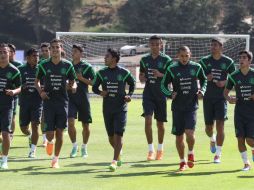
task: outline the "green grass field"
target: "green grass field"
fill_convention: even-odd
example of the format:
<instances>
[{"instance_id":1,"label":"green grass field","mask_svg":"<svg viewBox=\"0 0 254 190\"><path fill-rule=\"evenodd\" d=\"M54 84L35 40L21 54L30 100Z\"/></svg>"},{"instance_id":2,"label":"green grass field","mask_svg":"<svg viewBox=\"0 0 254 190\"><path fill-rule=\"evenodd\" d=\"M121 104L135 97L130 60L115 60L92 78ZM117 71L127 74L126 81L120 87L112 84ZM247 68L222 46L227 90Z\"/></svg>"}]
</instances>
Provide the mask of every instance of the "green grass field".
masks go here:
<instances>
[{"instance_id":1,"label":"green grass field","mask_svg":"<svg viewBox=\"0 0 254 190\"><path fill-rule=\"evenodd\" d=\"M18 128L15 135L10 152L9 165L9 170L5 171L0 171L0 185L1 189L9 189L28 190L32 189L41 190L49 189L56 190L103 189L116 190L130 190L175 189L173 190L182 189L187 190L192 189L199 190L197 189L216 190L221 189L225 190L230 189L253 189L254 170L247 172L240 171L243 165L237 149L236 140L234 136L233 117L233 106L229 106L229 121L226 122L226 137L222 160L222 164L213 164L213 156L209 150L209 141L204 132L202 108L199 109L198 116L198 123L196 133L196 144L195 148L196 164L194 168L185 171L181 173L177 173L179 159L176 150L174 142L174 136L170 134L171 128L171 117L170 108L168 108L169 114L168 118L169 122L166 124L165 147L165 156L163 161L146 162L147 146L144 131L144 120L140 115L142 111L141 100L133 100L129 105L128 120L127 129L124 138L124 154L123 158L124 162L123 166L113 173L109 172L107 168L112 159L113 152L107 141L107 137L105 132L101 110L101 99L91 99L93 118L92 131L89 144L89 156L86 160L79 157L71 159L69 155L72 146L70 142L69 137L65 135L64 143L61 154L60 165L61 169L54 169L50 168L50 158L46 155L45 150L41 146L37 148L37 159L31 159L27 158L28 152L28 141L20 132ZM78 138L79 146L81 143L81 127L79 123L77 127L78 131ZM154 139L157 139L156 131L154 126ZM41 136L38 144L41 144ZM157 146L157 140L155 140L155 145Z\"/></svg>"}]
</instances>

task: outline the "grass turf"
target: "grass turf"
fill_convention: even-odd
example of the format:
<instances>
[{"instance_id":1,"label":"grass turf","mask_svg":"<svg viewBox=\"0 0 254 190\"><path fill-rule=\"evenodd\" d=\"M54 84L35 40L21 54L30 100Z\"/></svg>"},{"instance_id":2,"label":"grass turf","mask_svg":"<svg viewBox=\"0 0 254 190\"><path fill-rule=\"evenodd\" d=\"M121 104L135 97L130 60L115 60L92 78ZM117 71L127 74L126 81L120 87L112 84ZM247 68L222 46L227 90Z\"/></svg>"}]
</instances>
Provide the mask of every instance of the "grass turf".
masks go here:
<instances>
[{"instance_id":1,"label":"grass turf","mask_svg":"<svg viewBox=\"0 0 254 190\"><path fill-rule=\"evenodd\" d=\"M243 166L240 156L237 149L236 139L234 135L233 116L233 106L229 105L229 119L226 123L225 129L226 133L225 146L223 147L222 160L222 164L213 164L213 156L209 149L209 140L206 136L204 130L202 106L202 102L200 102L200 108L198 112L198 122L196 132L196 139L195 152L196 162L194 168L185 171L181 173L177 172L179 161L174 142L175 138L171 133L171 121L170 102L168 102L168 118L169 122L166 125L165 141L164 145L165 153L163 161L146 162L147 146L144 131L144 119L140 116L142 112L141 100L134 100L129 104L128 121L125 135L124 137L123 166L115 172L109 172L108 167L112 159L113 151L109 145L104 127L103 119L101 111L101 99L93 98L91 100L93 119L93 123L91 126L91 135L88 148L89 158L83 159L79 156L76 158L68 158L72 147L68 135L64 135L64 144L61 152L60 163L61 169L54 169L50 168L50 157L47 156L44 149L40 145L37 149L37 159L31 159L27 158L28 152L28 139L22 135L18 127L17 128L10 152L9 156L9 170L5 171L0 170L0 188L26 190L33 189L39 190L52 189L57 190L102 189L132 190L169 189L204 189L208 190L213 189L221 189L225 190L230 189L249 189L253 188L254 171L245 172L239 171ZM81 144L81 125L77 124L79 147ZM155 146L157 146L157 131L154 125L153 130ZM40 136L39 145L43 142ZM251 159L250 150L249 148L249 158Z\"/></svg>"}]
</instances>

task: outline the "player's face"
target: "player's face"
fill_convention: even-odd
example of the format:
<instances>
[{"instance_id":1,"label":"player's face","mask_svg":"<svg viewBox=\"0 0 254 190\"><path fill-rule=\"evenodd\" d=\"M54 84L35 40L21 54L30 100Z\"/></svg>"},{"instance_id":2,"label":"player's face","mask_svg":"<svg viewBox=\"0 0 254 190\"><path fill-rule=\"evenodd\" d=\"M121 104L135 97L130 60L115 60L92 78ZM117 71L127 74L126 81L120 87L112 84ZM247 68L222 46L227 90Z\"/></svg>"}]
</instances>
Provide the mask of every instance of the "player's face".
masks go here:
<instances>
[{"instance_id":1,"label":"player's face","mask_svg":"<svg viewBox=\"0 0 254 190\"><path fill-rule=\"evenodd\" d=\"M61 44L57 42L55 42L51 44L50 49L50 53L52 57L56 58L61 57L61 53L62 49Z\"/></svg>"},{"instance_id":2,"label":"player's face","mask_svg":"<svg viewBox=\"0 0 254 190\"><path fill-rule=\"evenodd\" d=\"M112 55L108 52L107 52L104 58L105 64L107 66L108 66L113 62L113 58Z\"/></svg>"},{"instance_id":3,"label":"player's face","mask_svg":"<svg viewBox=\"0 0 254 190\"><path fill-rule=\"evenodd\" d=\"M251 60L249 60L247 54L244 53L240 55L239 58L240 69L246 68L250 67Z\"/></svg>"},{"instance_id":4,"label":"player's face","mask_svg":"<svg viewBox=\"0 0 254 190\"><path fill-rule=\"evenodd\" d=\"M182 63L184 65L186 65L189 61L191 56L191 52L187 51L180 51L177 56L178 56L178 58L181 64Z\"/></svg>"},{"instance_id":5,"label":"player's face","mask_svg":"<svg viewBox=\"0 0 254 190\"><path fill-rule=\"evenodd\" d=\"M211 43L211 52L212 54L221 53L222 51L222 47L220 43L219 45L219 43L215 41Z\"/></svg>"},{"instance_id":6,"label":"player's face","mask_svg":"<svg viewBox=\"0 0 254 190\"><path fill-rule=\"evenodd\" d=\"M82 55L82 51L81 53L77 48L73 48L72 51L72 56L73 60L80 59L81 59Z\"/></svg>"},{"instance_id":7,"label":"player's face","mask_svg":"<svg viewBox=\"0 0 254 190\"><path fill-rule=\"evenodd\" d=\"M15 56L15 51L13 51L10 47L9 49L9 60L12 61L14 60Z\"/></svg>"},{"instance_id":8,"label":"player's face","mask_svg":"<svg viewBox=\"0 0 254 190\"><path fill-rule=\"evenodd\" d=\"M151 40L149 43L150 49L152 54L158 54L159 53L162 46L161 40Z\"/></svg>"},{"instance_id":9,"label":"player's face","mask_svg":"<svg viewBox=\"0 0 254 190\"><path fill-rule=\"evenodd\" d=\"M0 47L0 63L9 62L9 48L7 47Z\"/></svg>"},{"instance_id":10,"label":"player's face","mask_svg":"<svg viewBox=\"0 0 254 190\"><path fill-rule=\"evenodd\" d=\"M42 47L41 49L41 53L42 57L46 59L50 57L50 51L48 47Z\"/></svg>"},{"instance_id":11,"label":"player's face","mask_svg":"<svg viewBox=\"0 0 254 190\"><path fill-rule=\"evenodd\" d=\"M37 52L38 53L34 52L33 54L27 57L27 61L30 65L34 66L38 63L39 59L39 53Z\"/></svg>"}]
</instances>

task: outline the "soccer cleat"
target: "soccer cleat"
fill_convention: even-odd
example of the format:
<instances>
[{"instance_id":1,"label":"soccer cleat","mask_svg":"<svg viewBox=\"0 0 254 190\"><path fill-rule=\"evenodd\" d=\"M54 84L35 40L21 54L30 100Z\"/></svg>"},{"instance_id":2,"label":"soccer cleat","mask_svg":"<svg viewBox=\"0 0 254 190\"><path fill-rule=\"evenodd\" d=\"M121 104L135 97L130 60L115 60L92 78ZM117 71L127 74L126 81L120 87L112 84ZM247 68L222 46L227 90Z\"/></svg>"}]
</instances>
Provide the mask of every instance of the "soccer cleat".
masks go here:
<instances>
[{"instance_id":1,"label":"soccer cleat","mask_svg":"<svg viewBox=\"0 0 254 190\"><path fill-rule=\"evenodd\" d=\"M163 151L157 151L156 158L156 160L162 160L163 156Z\"/></svg>"},{"instance_id":2,"label":"soccer cleat","mask_svg":"<svg viewBox=\"0 0 254 190\"><path fill-rule=\"evenodd\" d=\"M242 171L249 171L251 168L250 164L244 164L244 168L243 166Z\"/></svg>"},{"instance_id":3,"label":"soccer cleat","mask_svg":"<svg viewBox=\"0 0 254 190\"><path fill-rule=\"evenodd\" d=\"M1 162L1 169L5 170L8 169L8 166L7 162Z\"/></svg>"},{"instance_id":4,"label":"soccer cleat","mask_svg":"<svg viewBox=\"0 0 254 190\"><path fill-rule=\"evenodd\" d=\"M46 151L49 156L51 156L53 152L54 144L52 143L47 142Z\"/></svg>"},{"instance_id":5,"label":"soccer cleat","mask_svg":"<svg viewBox=\"0 0 254 190\"><path fill-rule=\"evenodd\" d=\"M252 159L254 163L254 150L252 150Z\"/></svg>"},{"instance_id":6,"label":"soccer cleat","mask_svg":"<svg viewBox=\"0 0 254 190\"><path fill-rule=\"evenodd\" d=\"M219 164L217 163L221 163L220 156L216 155L215 155L214 159L214 163Z\"/></svg>"},{"instance_id":7,"label":"soccer cleat","mask_svg":"<svg viewBox=\"0 0 254 190\"><path fill-rule=\"evenodd\" d=\"M30 151L28 157L29 158L35 158L36 156L35 151Z\"/></svg>"},{"instance_id":8,"label":"soccer cleat","mask_svg":"<svg viewBox=\"0 0 254 190\"><path fill-rule=\"evenodd\" d=\"M70 154L70 158L75 158L77 155L78 150L78 146L74 146L76 147L73 147L71 153Z\"/></svg>"},{"instance_id":9,"label":"soccer cleat","mask_svg":"<svg viewBox=\"0 0 254 190\"><path fill-rule=\"evenodd\" d=\"M87 158L88 157L88 153L86 148L82 147L81 150L81 157L83 158Z\"/></svg>"},{"instance_id":10,"label":"soccer cleat","mask_svg":"<svg viewBox=\"0 0 254 190\"><path fill-rule=\"evenodd\" d=\"M193 168L194 164L194 154L188 154L188 160L187 164L189 168Z\"/></svg>"},{"instance_id":11,"label":"soccer cleat","mask_svg":"<svg viewBox=\"0 0 254 190\"><path fill-rule=\"evenodd\" d=\"M51 163L51 167L54 168L60 168L58 159L54 158L53 158Z\"/></svg>"},{"instance_id":12,"label":"soccer cleat","mask_svg":"<svg viewBox=\"0 0 254 190\"><path fill-rule=\"evenodd\" d=\"M155 160L155 153L153 151L149 151L147 157L147 161L150 161Z\"/></svg>"},{"instance_id":13,"label":"soccer cleat","mask_svg":"<svg viewBox=\"0 0 254 190\"><path fill-rule=\"evenodd\" d=\"M43 140L42 146L45 147L47 146L47 140Z\"/></svg>"},{"instance_id":14,"label":"soccer cleat","mask_svg":"<svg viewBox=\"0 0 254 190\"><path fill-rule=\"evenodd\" d=\"M212 154L213 152L213 155L216 151L216 142L210 141L210 150Z\"/></svg>"},{"instance_id":15,"label":"soccer cleat","mask_svg":"<svg viewBox=\"0 0 254 190\"><path fill-rule=\"evenodd\" d=\"M116 172L117 166L117 162L116 161L112 161L112 162L109 167L110 171L114 172L115 170Z\"/></svg>"},{"instance_id":16,"label":"soccer cleat","mask_svg":"<svg viewBox=\"0 0 254 190\"><path fill-rule=\"evenodd\" d=\"M187 166L186 162L180 162L180 164L179 171L183 171L186 170Z\"/></svg>"}]
</instances>

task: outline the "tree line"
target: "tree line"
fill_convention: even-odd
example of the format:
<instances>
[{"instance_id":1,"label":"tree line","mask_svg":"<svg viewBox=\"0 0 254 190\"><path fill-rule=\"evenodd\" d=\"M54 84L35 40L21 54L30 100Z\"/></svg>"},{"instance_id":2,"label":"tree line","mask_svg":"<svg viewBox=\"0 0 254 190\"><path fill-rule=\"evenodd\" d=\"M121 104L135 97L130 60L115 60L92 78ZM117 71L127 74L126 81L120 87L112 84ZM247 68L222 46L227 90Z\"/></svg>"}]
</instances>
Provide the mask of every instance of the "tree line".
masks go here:
<instances>
[{"instance_id":1,"label":"tree line","mask_svg":"<svg viewBox=\"0 0 254 190\"><path fill-rule=\"evenodd\" d=\"M0 30L0 40L12 42L21 48L27 47L31 44L37 44L43 41L48 41L55 36L55 31L71 31L73 22L78 22L82 31L91 31L91 27L94 27L93 31L114 32L156 33L215 33L238 34L249 34L252 36L251 41L252 50L254 45L254 0L156 0L119 0L119 3L112 3L108 0L103 3L97 4L94 2L89 4L87 0L53 0L49 1L45 0L4 0L0 2L0 13L1 11L0 21L1 25Z\"/></svg>"}]
</instances>

